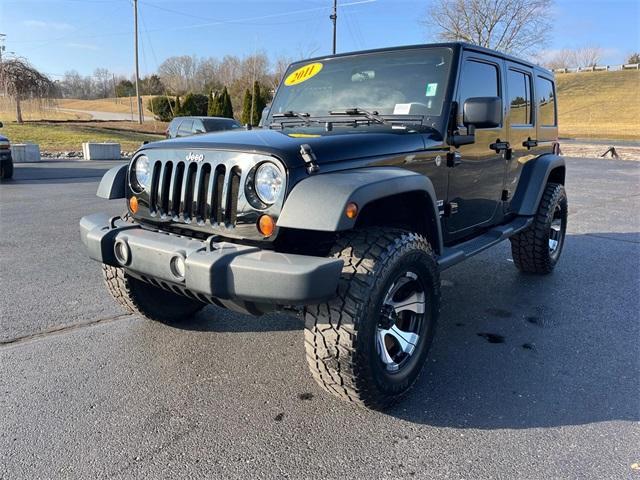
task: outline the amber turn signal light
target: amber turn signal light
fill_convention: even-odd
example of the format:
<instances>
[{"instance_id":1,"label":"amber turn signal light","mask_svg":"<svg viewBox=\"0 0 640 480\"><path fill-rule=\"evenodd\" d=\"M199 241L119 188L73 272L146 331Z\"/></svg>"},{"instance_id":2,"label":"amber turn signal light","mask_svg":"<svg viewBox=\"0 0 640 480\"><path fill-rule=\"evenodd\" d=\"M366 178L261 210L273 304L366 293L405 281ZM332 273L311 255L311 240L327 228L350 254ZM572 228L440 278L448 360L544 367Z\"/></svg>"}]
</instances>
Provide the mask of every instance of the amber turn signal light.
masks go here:
<instances>
[{"instance_id":1,"label":"amber turn signal light","mask_svg":"<svg viewBox=\"0 0 640 480\"><path fill-rule=\"evenodd\" d=\"M354 219L357 215L358 211L358 205L352 202L348 203L345 209L345 213L346 217L350 219Z\"/></svg>"},{"instance_id":2,"label":"amber turn signal light","mask_svg":"<svg viewBox=\"0 0 640 480\"><path fill-rule=\"evenodd\" d=\"M129 201L129 205L131 212L135 214L138 210L138 201L137 197L133 196L132 196Z\"/></svg>"},{"instance_id":3,"label":"amber turn signal light","mask_svg":"<svg viewBox=\"0 0 640 480\"><path fill-rule=\"evenodd\" d=\"M263 236L268 237L272 235L275 229L275 223L272 217L268 215L262 215L258 221L258 229Z\"/></svg>"}]
</instances>

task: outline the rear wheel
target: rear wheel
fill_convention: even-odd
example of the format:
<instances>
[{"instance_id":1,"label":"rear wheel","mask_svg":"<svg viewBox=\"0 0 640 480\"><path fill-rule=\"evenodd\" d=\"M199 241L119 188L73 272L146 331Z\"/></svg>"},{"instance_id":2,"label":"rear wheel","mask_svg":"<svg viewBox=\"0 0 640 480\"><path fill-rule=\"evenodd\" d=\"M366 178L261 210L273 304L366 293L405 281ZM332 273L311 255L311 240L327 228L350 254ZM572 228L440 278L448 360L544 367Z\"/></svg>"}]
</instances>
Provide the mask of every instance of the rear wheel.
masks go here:
<instances>
[{"instance_id":1,"label":"rear wheel","mask_svg":"<svg viewBox=\"0 0 640 480\"><path fill-rule=\"evenodd\" d=\"M549 183L546 187L532 225L524 231L511 238L512 256L516 267L522 271L528 273L547 274L552 272L560 257L564 244L567 224L568 206L566 193L562 184Z\"/></svg>"},{"instance_id":2,"label":"rear wheel","mask_svg":"<svg viewBox=\"0 0 640 480\"><path fill-rule=\"evenodd\" d=\"M103 264L103 275L108 289L112 296L130 313L140 315L152 320L164 322L171 322L187 320L204 307L204 303L170 292L141 281L129 275L121 268Z\"/></svg>"},{"instance_id":3,"label":"rear wheel","mask_svg":"<svg viewBox=\"0 0 640 480\"><path fill-rule=\"evenodd\" d=\"M313 376L322 388L339 397L363 406L379 409L387 407L403 395L416 381L424 365L434 333L439 310L440 296L438 270L430 244L419 235L399 230L385 229L373 229L352 233L342 238L334 248L333 255L345 261L336 297L327 303L305 308L305 344L308 363Z\"/></svg>"}]
</instances>

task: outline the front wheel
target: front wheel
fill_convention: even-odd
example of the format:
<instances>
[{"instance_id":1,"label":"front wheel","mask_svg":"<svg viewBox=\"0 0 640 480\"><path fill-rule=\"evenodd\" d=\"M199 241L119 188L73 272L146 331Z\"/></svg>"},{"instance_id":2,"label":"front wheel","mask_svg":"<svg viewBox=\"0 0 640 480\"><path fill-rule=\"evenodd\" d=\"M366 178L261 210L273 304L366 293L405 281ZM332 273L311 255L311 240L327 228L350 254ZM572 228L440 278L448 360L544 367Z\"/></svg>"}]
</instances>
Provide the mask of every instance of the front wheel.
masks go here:
<instances>
[{"instance_id":1,"label":"front wheel","mask_svg":"<svg viewBox=\"0 0 640 480\"><path fill-rule=\"evenodd\" d=\"M423 367L432 341L439 312L440 298L439 275L434 255L427 240L416 234L394 229L373 229L354 232L343 237L334 248L333 256L345 261L336 297L327 303L305 308L305 344L308 363L313 376L322 388L341 398L366 407L382 409L396 401L415 383Z\"/></svg>"},{"instance_id":2,"label":"front wheel","mask_svg":"<svg viewBox=\"0 0 640 480\"><path fill-rule=\"evenodd\" d=\"M121 268L103 264L103 274L106 285L112 296L130 313L140 315L152 320L163 322L173 322L187 320L204 307L204 303L161 289L129 275Z\"/></svg>"},{"instance_id":3,"label":"front wheel","mask_svg":"<svg viewBox=\"0 0 640 480\"><path fill-rule=\"evenodd\" d=\"M514 263L519 270L529 273L546 274L551 273L559 260L564 244L567 224L568 208L567 196L562 184L548 183L545 189L537 212L530 227L510 239Z\"/></svg>"}]
</instances>

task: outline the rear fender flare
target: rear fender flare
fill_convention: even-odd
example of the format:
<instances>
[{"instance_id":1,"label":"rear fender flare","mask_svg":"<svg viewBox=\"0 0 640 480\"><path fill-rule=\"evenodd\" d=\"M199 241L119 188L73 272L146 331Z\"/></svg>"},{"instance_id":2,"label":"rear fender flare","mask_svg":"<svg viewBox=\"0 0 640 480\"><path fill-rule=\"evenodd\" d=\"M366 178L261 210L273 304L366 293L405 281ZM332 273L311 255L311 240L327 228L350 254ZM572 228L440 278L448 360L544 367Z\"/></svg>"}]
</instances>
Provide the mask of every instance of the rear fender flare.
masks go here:
<instances>
[{"instance_id":1,"label":"rear fender flare","mask_svg":"<svg viewBox=\"0 0 640 480\"><path fill-rule=\"evenodd\" d=\"M511 205L513 211L519 215L531 216L536 213L546 185L552 172L556 170L561 173L557 181L564 183L565 162L563 157L553 154L545 154L525 163L518 182L518 186L512 200Z\"/></svg>"}]
</instances>

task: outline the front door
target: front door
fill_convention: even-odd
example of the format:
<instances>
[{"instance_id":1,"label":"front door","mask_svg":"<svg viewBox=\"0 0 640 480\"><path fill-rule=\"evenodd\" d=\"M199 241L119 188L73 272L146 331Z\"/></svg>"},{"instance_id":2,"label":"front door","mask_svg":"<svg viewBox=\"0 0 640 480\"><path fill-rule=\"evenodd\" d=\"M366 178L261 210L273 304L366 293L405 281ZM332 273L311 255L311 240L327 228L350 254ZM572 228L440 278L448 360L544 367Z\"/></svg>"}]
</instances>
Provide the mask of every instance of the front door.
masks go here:
<instances>
[{"instance_id":1,"label":"front door","mask_svg":"<svg viewBox=\"0 0 640 480\"><path fill-rule=\"evenodd\" d=\"M458 147L459 162L456 166L449 169L449 176L445 225L449 240L454 240L471 234L496 222L502 213L498 208L501 202L505 170L505 153L491 150L490 145L500 142L507 142L504 120L498 128L475 129L475 143ZM465 51L455 99L459 104L457 123L461 134L465 134L466 129L463 125L462 111L465 100L472 97L500 97L504 100L501 75L502 69L502 60L472 52Z\"/></svg>"}]
</instances>

